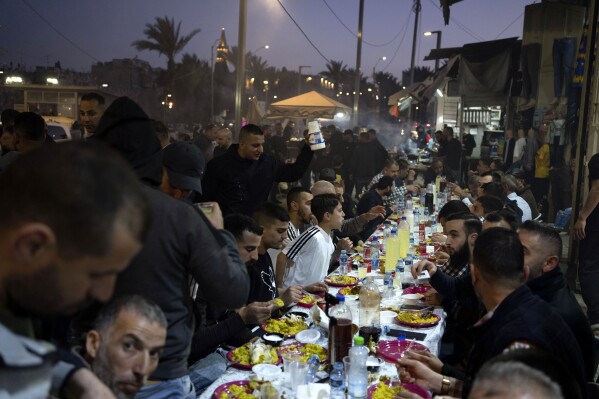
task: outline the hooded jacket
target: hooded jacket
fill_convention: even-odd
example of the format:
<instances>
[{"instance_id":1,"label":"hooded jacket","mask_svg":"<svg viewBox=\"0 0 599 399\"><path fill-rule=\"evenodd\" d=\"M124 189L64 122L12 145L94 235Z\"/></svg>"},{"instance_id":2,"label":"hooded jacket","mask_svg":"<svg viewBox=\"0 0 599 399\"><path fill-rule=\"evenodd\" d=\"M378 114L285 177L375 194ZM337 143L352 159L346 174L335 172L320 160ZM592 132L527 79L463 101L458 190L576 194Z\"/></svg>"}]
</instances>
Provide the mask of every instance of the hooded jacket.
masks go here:
<instances>
[{"instance_id":1,"label":"hooded jacket","mask_svg":"<svg viewBox=\"0 0 599 399\"><path fill-rule=\"evenodd\" d=\"M226 231L214 229L201 211L181 200L177 200L151 187L147 187L146 192L151 203L152 215L152 225L143 248L123 273L118 276L114 297L136 294L144 296L156 302L165 313L168 324L166 344L158 366L151 379L156 380L165 380L177 378L187 375L187 363L194 325L190 292L190 276L198 283L204 297L218 306L236 308L245 305L249 290L249 279L246 268L239 255L234 237ZM156 186L160 183L162 174L162 154L159 142L152 129L149 118L136 103L122 96L107 108L100 122L94 139L108 144L125 157L141 179L150 186Z\"/></svg>"}]
</instances>

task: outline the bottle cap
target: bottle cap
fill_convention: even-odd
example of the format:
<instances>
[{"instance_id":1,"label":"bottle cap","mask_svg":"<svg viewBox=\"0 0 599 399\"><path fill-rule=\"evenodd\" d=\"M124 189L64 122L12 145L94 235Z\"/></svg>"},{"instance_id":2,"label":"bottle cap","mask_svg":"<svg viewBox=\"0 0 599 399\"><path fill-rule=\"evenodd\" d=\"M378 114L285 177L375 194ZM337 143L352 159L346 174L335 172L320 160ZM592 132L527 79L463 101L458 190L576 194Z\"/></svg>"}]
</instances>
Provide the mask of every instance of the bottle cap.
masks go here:
<instances>
[{"instance_id":1,"label":"bottle cap","mask_svg":"<svg viewBox=\"0 0 599 399\"><path fill-rule=\"evenodd\" d=\"M339 362L335 362L333 368L336 369L343 369L344 367L343 363L338 361Z\"/></svg>"},{"instance_id":2,"label":"bottle cap","mask_svg":"<svg viewBox=\"0 0 599 399\"><path fill-rule=\"evenodd\" d=\"M339 292L336 296L337 300L338 299L340 303L344 303L345 301L345 296L343 294L339 294Z\"/></svg>"},{"instance_id":3,"label":"bottle cap","mask_svg":"<svg viewBox=\"0 0 599 399\"><path fill-rule=\"evenodd\" d=\"M391 230L391 234L397 234L397 230L394 228L392 229Z\"/></svg>"},{"instance_id":4,"label":"bottle cap","mask_svg":"<svg viewBox=\"0 0 599 399\"><path fill-rule=\"evenodd\" d=\"M399 341L403 341L407 339L406 338L405 334L399 334L397 338Z\"/></svg>"},{"instance_id":5,"label":"bottle cap","mask_svg":"<svg viewBox=\"0 0 599 399\"><path fill-rule=\"evenodd\" d=\"M407 217L406 216L402 216L402 220L407 220Z\"/></svg>"},{"instance_id":6,"label":"bottle cap","mask_svg":"<svg viewBox=\"0 0 599 399\"><path fill-rule=\"evenodd\" d=\"M346 254L346 250L342 249L341 252L341 254Z\"/></svg>"},{"instance_id":7,"label":"bottle cap","mask_svg":"<svg viewBox=\"0 0 599 399\"><path fill-rule=\"evenodd\" d=\"M375 242L373 241L378 241L378 237L377 236L373 236L373 240L371 241Z\"/></svg>"},{"instance_id":8,"label":"bottle cap","mask_svg":"<svg viewBox=\"0 0 599 399\"><path fill-rule=\"evenodd\" d=\"M364 338L361 336L355 336L354 339L354 345L364 345Z\"/></svg>"}]
</instances>

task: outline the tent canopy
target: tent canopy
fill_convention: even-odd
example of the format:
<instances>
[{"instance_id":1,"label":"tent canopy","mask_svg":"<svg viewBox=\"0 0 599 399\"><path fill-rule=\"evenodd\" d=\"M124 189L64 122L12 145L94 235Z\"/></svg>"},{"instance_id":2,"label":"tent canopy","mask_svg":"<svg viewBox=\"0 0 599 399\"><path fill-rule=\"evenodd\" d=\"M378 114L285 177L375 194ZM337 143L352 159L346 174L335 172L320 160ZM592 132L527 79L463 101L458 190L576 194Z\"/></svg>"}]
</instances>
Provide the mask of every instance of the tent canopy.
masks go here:
<instances>
[{"instance_id":1,"label":"tent canopy","mask_svg":"<svg viewBox=\"0 0 599 399\"><path fill-rule=\"evenodd\" d=\"M320 118L327 119L333 119L336 114L341 112L348 116L351 112L351 108L341 103L315 91L311 91L297 96L276 102L270 105L266 117L270 119L281 118L289 118L312 119Z\"/></svg>"}]
</instances>

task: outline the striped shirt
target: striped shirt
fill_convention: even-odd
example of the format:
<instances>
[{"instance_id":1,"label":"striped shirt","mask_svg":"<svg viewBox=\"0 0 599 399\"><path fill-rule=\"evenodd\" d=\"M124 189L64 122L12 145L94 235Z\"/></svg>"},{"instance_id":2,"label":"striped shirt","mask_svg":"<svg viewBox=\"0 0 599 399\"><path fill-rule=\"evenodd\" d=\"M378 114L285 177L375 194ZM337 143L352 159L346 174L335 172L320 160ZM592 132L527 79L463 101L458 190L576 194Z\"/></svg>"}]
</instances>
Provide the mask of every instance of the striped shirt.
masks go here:
<instances>
[{"instance_id":1,"label":"striped shirt","mask_svg":"<svg viewBox=\"0 0 599 399\"><path fill-rule=\"evenodd\" d=\"M397 187L394 180L391 192L383 199L384 205L388 207L395 205L403 200L405 195L408 191L406 186ZM368 187L370 188L377 183L383 176L382 172L373 177Z\"/></svg>"},{"instance_id":2,"label":"striped shirt","mask_svg":"<svg viewBox=\"0 0 599 399\"><path fill-rule=\"evenodd\" d=\"M288 266L283 281L283 288L295 285L306 285L322 281L326 275L331 257L334 251L334 246L331 238L323 229L318 226L312 226L289 244L283 251L292 264Z\"/></svg>"}]
</instances>

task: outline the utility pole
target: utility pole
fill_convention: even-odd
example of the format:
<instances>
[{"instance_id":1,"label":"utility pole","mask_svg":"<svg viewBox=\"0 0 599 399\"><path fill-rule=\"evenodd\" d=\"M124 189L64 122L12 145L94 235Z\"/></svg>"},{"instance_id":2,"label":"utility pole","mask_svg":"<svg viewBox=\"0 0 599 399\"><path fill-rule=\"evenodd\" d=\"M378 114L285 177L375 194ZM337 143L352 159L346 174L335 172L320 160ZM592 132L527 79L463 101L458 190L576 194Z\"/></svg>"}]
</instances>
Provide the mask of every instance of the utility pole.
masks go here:
<instances>
[{"instance_id":1,"label":"utility pole","mask_svg":"<svg viewBox=\"0 0 599 399\"><path fill-rule=\"evenodd\" d=\"M411 57L410 72L410 80L409 84L412 85L414 82L414 74L415 60L417 44L418 26L421 8L421 4L420 0L414 0L414 10L415 16L414 29L412 49Z\"/></svg>"},{"instance_id":2,"label":"utility pole","mask_svg":"<svg viewBox=\"0 0 599 399\"><path fill-rule=\"evenodd\" d=\"M359 118L358 114L359 110L360 86L360 74L361 58L362 36L363 34L362 29L363 25L364 5L364 0L360 0L359 9L359 16L357 40L357 55L355 73L354 95L353 116L353 126L357 127L359 123Z\"/></svg>"},{"instance_id":3,"label":"utility pole","mask_svg":"<svg viewBox=\"0 0 599 399\"><path fill-rule=\"evenodd\" d=\"M245 76L245 70L246 66L245 64L246 30L247 8L247 0L240 0L239 15L238 51L237 58L236 82L235 103L235 125L234 138L238 138L238 133L241 127L242 119L241 110Z\"/></svg>"}]
</instances>

